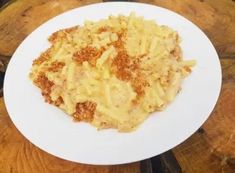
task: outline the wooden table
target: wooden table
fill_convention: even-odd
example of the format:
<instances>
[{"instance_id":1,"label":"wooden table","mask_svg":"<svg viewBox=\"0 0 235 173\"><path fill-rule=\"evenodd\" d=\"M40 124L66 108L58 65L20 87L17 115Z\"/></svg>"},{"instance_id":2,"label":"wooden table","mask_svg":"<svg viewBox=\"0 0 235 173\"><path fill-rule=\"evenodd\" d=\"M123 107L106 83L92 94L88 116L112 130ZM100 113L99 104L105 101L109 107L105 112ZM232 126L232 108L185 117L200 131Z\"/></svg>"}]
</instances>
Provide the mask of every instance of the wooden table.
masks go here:
<instances>
[{"instance_id":1,"label":"wooden table","mask_svg":"<svg viewBox=\"0 0 235 173\"><path fill-rule=\"evenodd\" d=\"M184 142L172 150L183 172L188 173L215 173L220 172L231 173L235 173L235 4L234 0L139 0L139 2L149 3L170 9L184 16L196 24L208 35L218 52L221 62L223 74L223 83L221 93L217 104L213 112L209 118L199 131L194 134ZM46 153L33 145L20 134L11 121L6 111L3 98L0 98L0 173L73 173L77 172L88 173L140 173L140 165L147 162L140 162L129 164L113 166L97 166L75 163L63 160ZM1 9L0 18L0 71L4 71L9 60L16 48L25 37L34 29L39 25L53 16L70 9L91 3L100 2L100 0L76 1L78 0L38 0L36 1L24 0L13 1L13 2ZM164 155L160 155L160 162L164 162ZM168 162L165 162L166 167Z\"/></svg>"}]
</instances>

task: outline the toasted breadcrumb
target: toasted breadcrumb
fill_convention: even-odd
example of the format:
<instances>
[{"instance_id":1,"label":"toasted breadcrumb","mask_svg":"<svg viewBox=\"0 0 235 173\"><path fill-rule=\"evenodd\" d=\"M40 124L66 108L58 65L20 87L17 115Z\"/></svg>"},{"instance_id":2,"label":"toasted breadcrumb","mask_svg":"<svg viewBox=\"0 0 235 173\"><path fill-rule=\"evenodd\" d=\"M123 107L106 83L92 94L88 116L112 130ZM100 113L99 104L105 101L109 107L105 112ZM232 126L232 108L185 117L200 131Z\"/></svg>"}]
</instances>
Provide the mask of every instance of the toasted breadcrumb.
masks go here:
<instances>
[{"instance_id":1,"label":"toasted breadcrumb","mask_svg":"<svg viewBox=\"0 0 235 173\"><path fill-rule=\"evenodd\" d=\"M76 106L76 111L73 115L74 119L78 121L82 121L91 122L93 120L95 109L96 111L96 106L97 104L93 102L89 101L85 101L87 102L77 103Z\"/></svg>"},{"instance_id":2,"label":"toasted breadcrumb","mask_svg":"<svg viewBox=\"0 0 235 173\"><path fill-rule=\"evenodd\" d=\"M57 72L62 69L65 65L65 63L64 62L54 61L54 63L53 61L48 69L48 71L55 72Z\"/></svg>"}]
</instances>

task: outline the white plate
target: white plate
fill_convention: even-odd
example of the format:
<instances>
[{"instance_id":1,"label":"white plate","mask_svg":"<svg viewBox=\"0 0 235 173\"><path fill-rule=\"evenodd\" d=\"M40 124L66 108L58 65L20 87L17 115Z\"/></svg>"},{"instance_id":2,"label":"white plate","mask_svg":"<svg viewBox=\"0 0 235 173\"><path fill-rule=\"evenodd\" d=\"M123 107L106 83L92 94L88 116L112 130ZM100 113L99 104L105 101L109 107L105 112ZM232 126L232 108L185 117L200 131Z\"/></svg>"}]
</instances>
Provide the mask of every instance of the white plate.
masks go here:
<instances>
[{"instance_id":1,"label":"white plate","mask_svg":"<svg viewBox=\"0 0 235 173\"><path fill-rule=\"evenodd\" d=\"M83 163L94 164L118 164L132 162L148 158L162 153L174 147L184 141L198 129L206 120L213 109L217 100L221 86L221 68L217 53L209 40L203 32L195 25L183 17L171 11L158 7L146 4L122 2L115 2L111 3L103 3L86 6L69 11L50 20L38 28L23 41L14 54L10 62L6 73L4 87L4 96L7 109L12 120L15 125L24 136L34 144L46 152L67 160ZM165 111L155 113L144 122L136 131L129 133L119 133L114 130L106 130L98 131L90 125L85 123L74 123L70 117L55 107L44 102L39 90L31 82L28 77L33 60L44 50L49 46L47 39L50 34L59 29L81 24L87 19L92 20L96 20L104 18L112 14L123 14L128 15L131 11L135 11L137 15L143 16L147 19L154 19L160 24L167 25L178 31L182 38L182 46L185 59L197 59L197 64L192 73L184 82L181 91L172 104L168 106Z\"/></svg>"}]
</instances>

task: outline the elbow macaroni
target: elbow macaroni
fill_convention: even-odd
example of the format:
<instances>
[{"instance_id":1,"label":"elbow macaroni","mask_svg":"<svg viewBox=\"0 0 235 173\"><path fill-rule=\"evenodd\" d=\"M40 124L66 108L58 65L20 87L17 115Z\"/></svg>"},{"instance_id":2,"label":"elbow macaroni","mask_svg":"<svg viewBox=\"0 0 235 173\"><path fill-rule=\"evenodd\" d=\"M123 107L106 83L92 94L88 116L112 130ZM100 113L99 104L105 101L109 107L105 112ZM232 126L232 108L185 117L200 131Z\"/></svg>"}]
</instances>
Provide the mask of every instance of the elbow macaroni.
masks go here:
<instances>
[{"instance_id":1,"label":"elbow macaroni","mask_svg":"<svg viewBox=\"0 0 235 173\"><path fill-rule=\"evenodd\" d=\"M157 25L154 21L145 20L141 17L137 17L134 12L127 16L111 16L107 19L96 22L87 21L84 25L61 30L53 34L49 39L52 46L35 60L31 69L30 78L41 90L46 101L59 107L68 114L74 116L75 120L89 122L99 129L108 128L115 128L121 131L132 131L148 117L151 112L163 110L169 103L173 101L179 91L182 80L191 73L191 69L195 64L195 60L183 60L180 45L180 39L177 32L166 26Z\"/></svg>"}]
</instances>

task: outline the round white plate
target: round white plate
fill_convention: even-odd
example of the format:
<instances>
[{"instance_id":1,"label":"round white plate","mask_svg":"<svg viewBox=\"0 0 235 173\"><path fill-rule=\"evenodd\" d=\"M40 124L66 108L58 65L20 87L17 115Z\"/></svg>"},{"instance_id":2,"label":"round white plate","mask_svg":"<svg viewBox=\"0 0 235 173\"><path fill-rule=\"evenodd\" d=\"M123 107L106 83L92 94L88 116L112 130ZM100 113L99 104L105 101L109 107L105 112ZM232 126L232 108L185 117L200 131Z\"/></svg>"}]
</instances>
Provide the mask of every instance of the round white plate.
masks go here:
<instances>
[{"instance_id":1,"label":"round white plate","mask_svg":"<svg viewBox=\"0 0 235 173\"><path fill-rule=\"evenodd\" d=\"M221 68L218 56L213 46L205 34L195 25L183 17L171 11L155 6L137 3L119 2L113 2L111 3L105 3L95 4L75 9L62 14L50 20L39 27L23 41L14 54L10 62L6 73L4 87L4 96L7 109L12 120L15 125L24 136L34 144L43 150L51 154L64 159L77 162L91 164L104 164L106 165L132 162L148 158L162 153L174 147L184 141L198 129L205 121L213 109L218 98L221 86ZM172 103L162 112L156 112L145 121L136 131L129 133L119 133L115 130L106 130L98 131L93 127L86 123L75 123L72 118L61 111L57 108L44 102L39 90L32 83L28 78L33 59L34 59L49 46L47 39L51 33L60 29L77 25L82 25L85 20L98 20L112 15L123 14L127 15L132 11L136 12L136 15L145 17L145 19L154 19L160 24L167 25L178 31L182 39L182 47L185 59L196 59L197 64L193 69L192 74L184 80L181 91Z\"/></svg>"}]
</instances>

